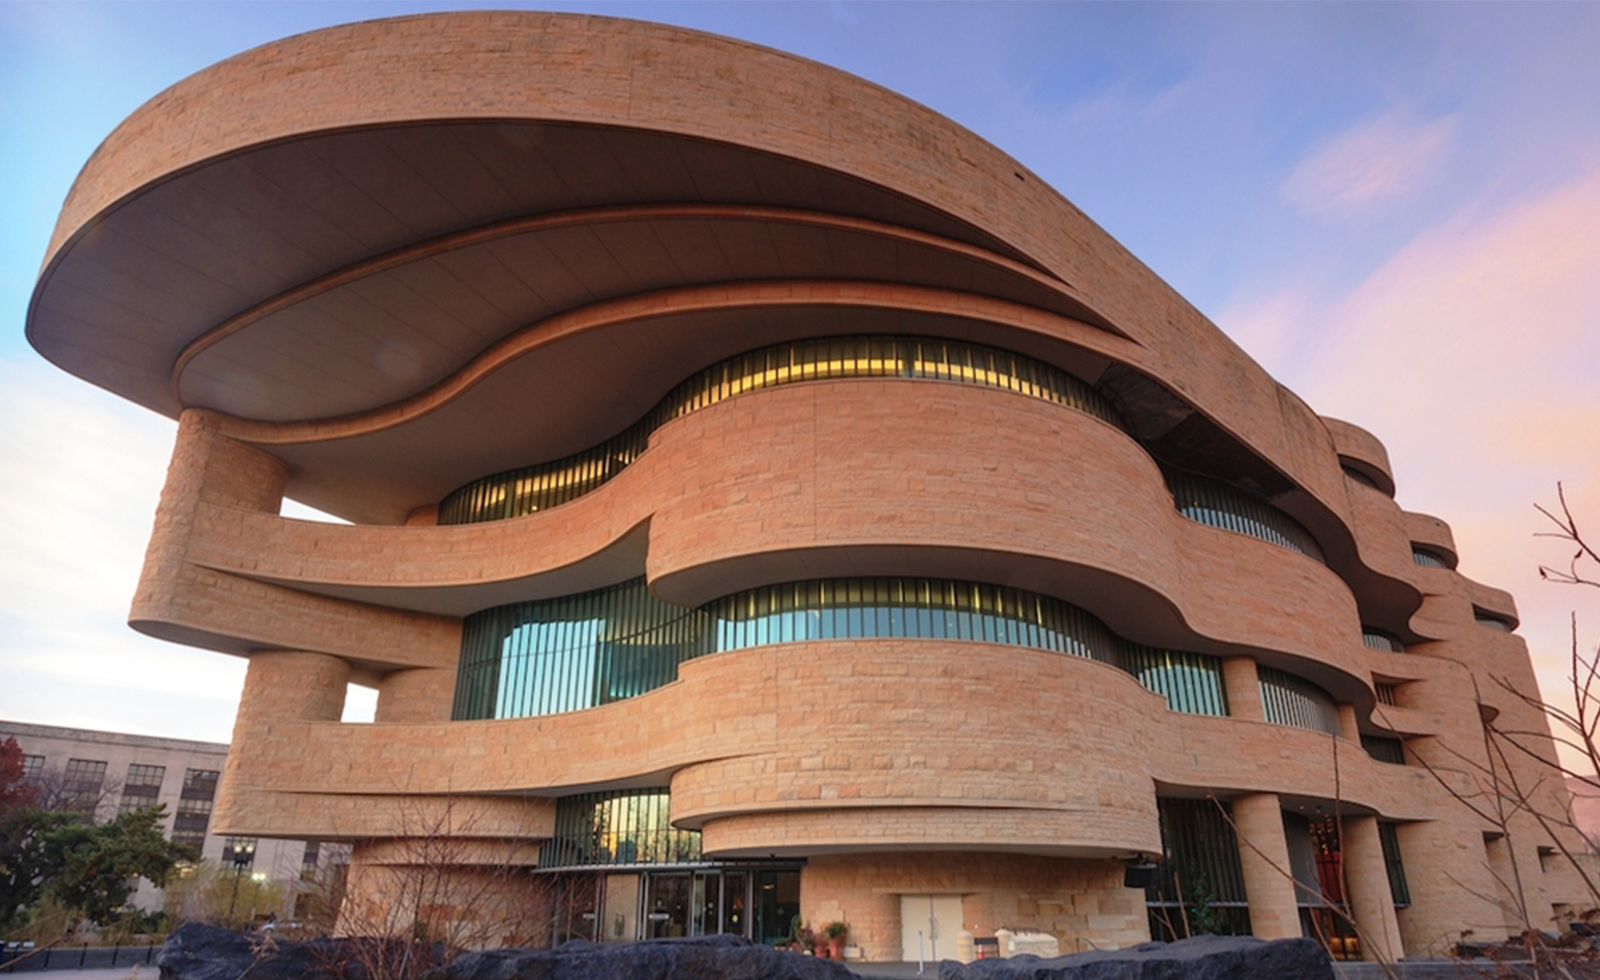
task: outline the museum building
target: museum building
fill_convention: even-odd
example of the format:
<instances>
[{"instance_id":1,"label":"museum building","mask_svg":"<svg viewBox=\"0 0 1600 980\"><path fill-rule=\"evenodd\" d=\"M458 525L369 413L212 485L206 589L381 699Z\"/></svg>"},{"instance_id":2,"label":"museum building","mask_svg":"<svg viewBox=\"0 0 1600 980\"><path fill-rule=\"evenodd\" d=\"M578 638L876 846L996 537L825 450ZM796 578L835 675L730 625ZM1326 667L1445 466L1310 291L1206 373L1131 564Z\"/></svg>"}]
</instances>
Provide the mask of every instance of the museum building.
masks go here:
<instances>
[{"instance_id":1,"label":"museum building","mask_svg":"<svg viewBox=\"0 0 1600 980\"><path fill-rule=\"evenodd\" d=\"M1491 675L1535 689L1510 596L1462 577L1446 524L1399 508L1383 445L1358 427L1314 414L1148 269L1024 166L936 113L860 79L778 51L687 30L597 17L505 11L424 15L321 30L253 49L183 80L133 113L92 156L66 199L28 313L30 342L60 368L178 421L177 441L130 620L142 633L249 659L248 674L212 821L224 835L354 843L348 902L394 903L419 839L455 841L447 872L467 881L506 867L537 888L552 939L736 933L768 942L837 920L867 960L951 956L957 932L1045 931L1067 951L1208 930L1319 936L1340 956L1391 957L1521 930L1514 906L1547 923L1575 911L1579 878L1529 818L1494 827L1452 798L1484 756L1483 716L1542 727L1543 717L1488 682ZM340 721L350 683L378 689L375 722ZM445 902L393 912L450 924L487 912ZM281 518L285 495L351 523Z\"/></svg>"}]
</instances>

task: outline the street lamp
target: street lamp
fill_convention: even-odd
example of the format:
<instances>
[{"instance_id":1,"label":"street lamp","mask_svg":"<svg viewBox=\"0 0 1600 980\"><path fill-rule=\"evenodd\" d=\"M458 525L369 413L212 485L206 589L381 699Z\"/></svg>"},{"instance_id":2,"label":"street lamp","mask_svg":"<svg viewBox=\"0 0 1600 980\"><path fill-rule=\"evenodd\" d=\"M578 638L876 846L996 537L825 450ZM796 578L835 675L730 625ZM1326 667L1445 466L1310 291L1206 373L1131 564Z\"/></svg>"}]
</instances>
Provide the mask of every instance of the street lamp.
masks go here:
<instances>
[{"instance_id":1,"label":"street lamp","mask_svg":"<svg viewBox=\"0 0 1600 980\"><path fill-rule=\"evenodd\" d=\"M230 922L236 906L239 881L245 869L251 865L253 861L256 844L254 840L248 840L230 843L225 849L224 860L232 863L235 868L235 875L228 913L228 918Z\"/></svg>"}]
</instances>

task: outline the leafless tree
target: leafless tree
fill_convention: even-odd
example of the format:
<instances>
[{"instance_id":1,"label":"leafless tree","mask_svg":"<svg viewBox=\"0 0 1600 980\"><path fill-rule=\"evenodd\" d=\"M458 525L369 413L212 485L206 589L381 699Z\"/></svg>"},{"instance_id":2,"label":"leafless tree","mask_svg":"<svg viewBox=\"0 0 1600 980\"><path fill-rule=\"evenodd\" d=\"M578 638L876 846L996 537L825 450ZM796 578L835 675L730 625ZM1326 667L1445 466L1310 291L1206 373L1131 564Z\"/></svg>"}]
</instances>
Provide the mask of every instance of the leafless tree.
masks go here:
<instances>
[{"instance_id":1,"label":"leafless tree","mask_svg":"<svg viewBox=\"0 0 1600 980\"><path fill-rule=\"evenodd\" d=\"M549 945L555 881L549 876L531 873L519 842L486 838L477 832L484 819L471 802L453 798L420 800L401 796L395 836L357 846L366 853L347 869L331 864L327 882L316 887L323 915L338 909L332 932L355 940L345 947L369 980L414 980L427 970L445 964L463 952L488 948Z\"/></svg>"}]
</instances>

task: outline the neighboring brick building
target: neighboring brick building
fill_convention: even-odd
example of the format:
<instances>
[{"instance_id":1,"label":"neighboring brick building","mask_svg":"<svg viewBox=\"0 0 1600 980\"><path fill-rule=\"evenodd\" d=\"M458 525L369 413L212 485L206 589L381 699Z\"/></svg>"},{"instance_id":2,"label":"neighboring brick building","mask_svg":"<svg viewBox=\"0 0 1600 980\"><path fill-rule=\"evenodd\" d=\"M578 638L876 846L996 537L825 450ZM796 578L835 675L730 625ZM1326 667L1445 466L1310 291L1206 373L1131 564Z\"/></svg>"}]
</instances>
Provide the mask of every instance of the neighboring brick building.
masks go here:
<instances>
[{"instance_id":1,"label":"neighboring brick building","mask_svg":"<svg viewBox=\"0 0 1600 980\"><path fill-rule=\"evenodd\" d=\"M260 910L263 915L293 915L293 899L305 881L315 878L325 852L318 844L299 840L243 838L214 833L211 825L216 789L229 750L226 744L0 721L0 742L14 737L25 755L27 776L40 788L47 806L81 808L100 821L109 821L124 812L164 804L167 817L162 825L169 839L193 847L202 858L260 880L275 880L285 885L286 907ZM163 908L163 892L142 878L129 901L146 913Z\"/></svg>"},{"instance_id":2,"label":"neighboring brick building","mask_svg":"<svg viewBox=\"0 0 1600 980\"><path fill-rule=\"evenodd\" d=\"M1540 924L1578 900L1577 883L1528 823L1504 836L1452 800L1417 759L1448 770L1484 752L1474 685L1510 720L1543 723L1485 679L1535 685L1510 596L1460 577L1447 525L1397 508L1385 449L1365 431L1312 413L1138 261L1026 168L944 118L881 88L800 58L692 31L601 18L500 11L430 15L317 31L252 50L179 83L136 112L95 152L66 201L29 314L31 342L62 368L180 421L177 443L131 619L142 632L250 659L215 821L224 834L356 841L351 888L380 901L418 827L470 802L474 856L459 872L510 861L558 885L561 935L786 934L791 916L844 922L868 959L950 954L956 929L1041 929L1071 948L1128 944L1183 925L1179 888L1207 926L1277 936L1337 927L1330 900L1365 924L1367 956L1441 948L1466 928L1482 937L1522 928L1490 895L1514 880ZM1166 852L1165 876L1149 893L1123 886L1126 861ZM376 723L339 722L349 683L378 687ZM345 527L278 517L284 494L355 522Z\"/></svg>"}]
</instances>

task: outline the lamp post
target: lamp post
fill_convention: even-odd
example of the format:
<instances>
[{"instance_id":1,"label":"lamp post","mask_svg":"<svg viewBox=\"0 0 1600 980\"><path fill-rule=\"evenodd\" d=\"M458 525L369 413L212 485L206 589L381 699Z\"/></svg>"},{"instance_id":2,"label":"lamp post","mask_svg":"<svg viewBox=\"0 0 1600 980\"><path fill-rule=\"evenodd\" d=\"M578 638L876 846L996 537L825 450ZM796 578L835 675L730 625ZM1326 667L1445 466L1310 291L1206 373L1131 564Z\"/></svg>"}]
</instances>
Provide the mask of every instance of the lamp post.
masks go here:
<instances>
[{"instance_id":1,"label":"lamp post","mask_svg":"<svg viewBox=\"0 0 1600 980\"><path fill-rule=\"evenodd\" d=\"M232 863L235 868L235 875L228 913L228 918L230 922L237 902L239 882L245 868L252 864L256 844L251 840L230 844L225 850L224 859Z\"/></svg>"}]
</instances>

